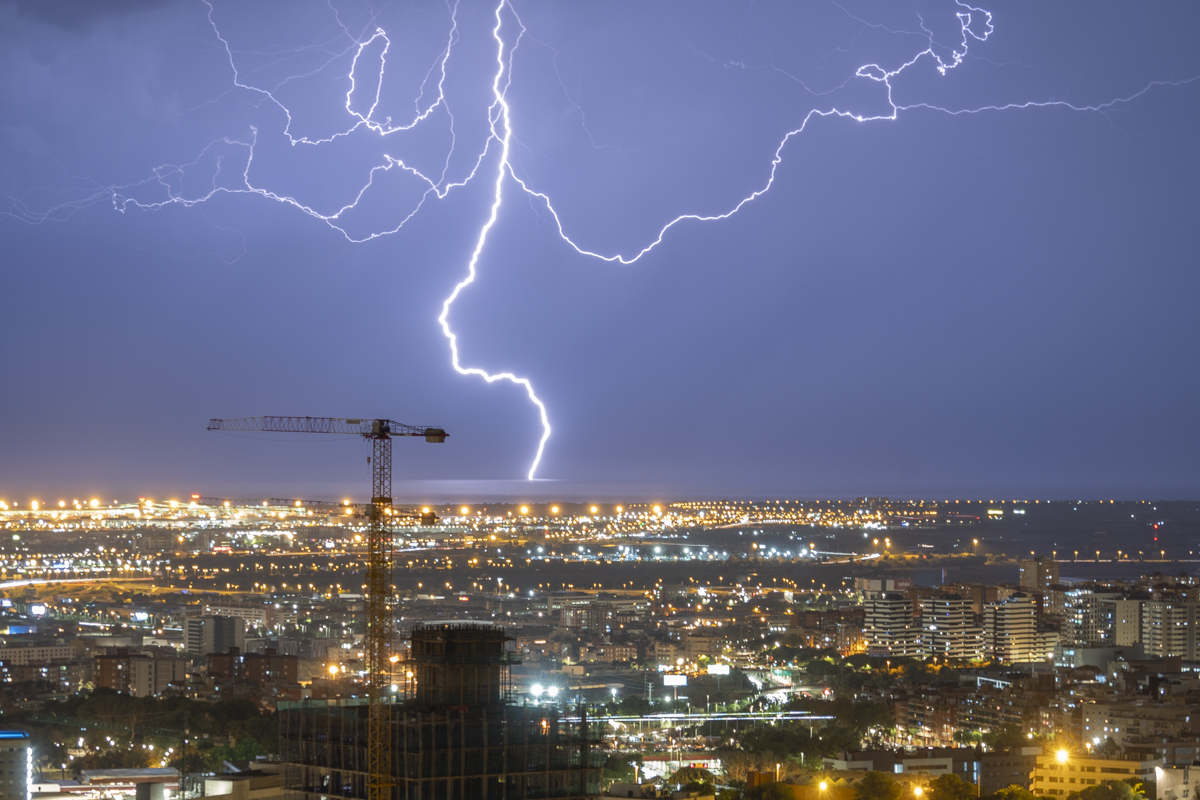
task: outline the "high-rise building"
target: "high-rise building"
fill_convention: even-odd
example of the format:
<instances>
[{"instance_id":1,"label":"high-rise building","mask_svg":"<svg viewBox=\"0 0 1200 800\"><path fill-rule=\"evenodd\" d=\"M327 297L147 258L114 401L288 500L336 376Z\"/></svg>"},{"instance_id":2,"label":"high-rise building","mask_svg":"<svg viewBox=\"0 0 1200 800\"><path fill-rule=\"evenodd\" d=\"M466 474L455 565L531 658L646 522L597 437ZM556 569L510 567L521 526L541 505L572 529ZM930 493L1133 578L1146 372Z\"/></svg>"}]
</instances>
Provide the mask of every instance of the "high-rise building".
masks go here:
<instances>
[{"instance_id":1,"label":"high-rise building","mask_svg":"<svg viewBox=\"0 0 1200 800\"><path fill-rule=\"evenodd\" d=\"M998 660L1013 663L1018 663L1043 660L1044 654L1038 652L1037 621L1037 611L1034 599L1019 593L1002 602L986 604L984 610L984 642L988 655Z\"/></svg>"},{"instance_id":2,"label":"high-rise building","mask_svg":"<svg viewBox=\"0 0 1200 800\"><path fill-rule=\"evenodd\" d=\"M31 785L33 781L33 757L29 734L18 730L2 730L0 734L0 800L28 800L31 796Z\"/></svg>"},{"instance_id":3,"label":"high-rise building","mask_svg":"<svg viewBox=\"0 0 1200 800\"><path fill-rule=\"evenodd\" d=\"M245 623L241 618L220 616L191 617L184 620L184 648L187 653L193 655L203 655L227 652L229 648L235 647L241 650L245 648Z\"/></svg>"},{"instance_id":4,"label":"high-rise building","mask_svg":"<svg viewBox=\"0 0 1200 800\"><path fill-rule=\"evenodd\" d=\"M1144 601L1121 596L1093 595L1085 605L1084 626L1087 643L1107 647L1119 647L1136 645L1141 639L1141 609Z\"/></svg>"},{"instance_id":5,"label":"high-rise building","mask_svg":"<svg viewBox=\"0 0 1200 800\"><path fill-rule=\"evenodd\" d=\"M1141 614L1142 600L1132 599L1119 592L1102 592L1090 587L1081 587L1065 591L1065 612L1061 631L1064 644L1105 647L1135 645L1141 638Z\"/></svg>"},{"instance_id":6,"label":"high-rise building","mask_svg":"<svg viewBox=\"0 0 1200 800\"><path fill-rule=\"evenodd\" d=\"M948 595L934 597L926 601L922 624L926 649L930 655L961 660L977 660L984 658L983 629L975 624L975 616L971 599Z\"/></svg>"},{"instance_id":7,"label":"high-rise building","mask_svg":"<svg viewBox=\"0 0 1200 800\"><path fill-rule=\"evenodd\" d=\"M1197 609L1200 604L1196 601L1145 601L1142 608L1142 642L1146 655L1161 657L1179 656L1186 660L1198 660L1197 639Z\"/></svg>"},{"instance_id":8,"label":"high-rise building","mask_svg":"<svg viewBox=\"0 0 1200 800\"><path fill-rule=\"evenodd\" d=\"M397 666L404 677L392 709L392 785L385 795L395 800L511 800L515 798L552 798L556 800L582 800L599 795L603 756L598 725L588 720L585 707L564 714L555 701L540 700L519 706L511 702L510 664L519 663L505 646L510 639L504 629L484 622L418 623L412 630L410 656ZM280 702L280 746L285 782L285 796L298 800L358 799L367 797L367 706L362 698L325 701Z\"/></svg>"},{"instance_id":9,"label":"high-rise building","mask_svg":"<svg viewBox=\"0 0 1200 800\"><path fill-rule=\"evenodd\" d=\"M1053 558L1038 557L1031 559L1025 559L1020 561L1020 578L1019 582L1022 589L1031 592L1045 592L1048 587L1059 583L1059 565Z\"/></svg>"},{"instance_id":10,"label":"high-rise building","mask_svg":"<svg viewBox=\"0 0 1200 800\"><path fill-rule=\"evenodd\" d=\"M864 636L868 653L914 656L922 653L920 630L913 617L913 602L904 595L890 592L868 592L864 605L865 614L864 625Z\"/></svg>"}]
</instances>

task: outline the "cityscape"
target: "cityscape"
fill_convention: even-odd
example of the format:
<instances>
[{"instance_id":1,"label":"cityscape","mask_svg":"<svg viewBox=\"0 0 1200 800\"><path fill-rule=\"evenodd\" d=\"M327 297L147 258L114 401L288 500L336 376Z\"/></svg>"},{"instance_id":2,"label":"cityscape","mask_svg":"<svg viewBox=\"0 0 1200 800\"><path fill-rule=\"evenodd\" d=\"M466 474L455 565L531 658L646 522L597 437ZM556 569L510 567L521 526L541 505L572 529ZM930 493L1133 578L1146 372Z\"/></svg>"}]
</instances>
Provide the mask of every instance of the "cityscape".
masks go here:
<instances>
[{"instance_id":1,"label":"cityscape","mask_svg":"<svg viewBox=\"0 0 1200 800\"><path fill-rule=\"evenodd\" d=\"M1193 702L1200 658L1195 634L1200 597L1194 541L1162 535L1200 518L1200 504L1141 501L912 501L864 496L855 500L593 503L464 503L389 507L394 645L387 675L389 705L425 711L393 730L395 756L441 741L408 778L410 792L428 794L432 779L478 780L487 762L439 767L437 759L488 748L484 740L458 742L456 714L470 715L472 732L504 743L505 758L539 764L536 778L511 769L508 792L642 797L664 784L677 793L765 792L772 783L796 792L861 792L864 773L881 773L908 792L1060 796L1125 775L1155 797L1189 800L1191 762L1200 755ZM147 783L185 794L242 791L330 795L330 780L342 781L339 797L368 792L367 774L348 753L319 746L370 694L367 641L370 514L352 501L191 497L120 501L95 498L2 501L0 668L4 720L20 727L33 792L112 796ZM1125 548L1076 553L1063 516L1087 530L1104 526ZM545 762L547 720L554 720L554 758ZM339 728L348 747L363 735ZM434 653L472 652L466 662Z\"/></svg>"},{"instance_id":2,"label":"cityscape","mask_svg":"<svg viewBox=\"0 0 1200 800\"><path fill-rule=\"evenodd\" d=\"M1200 4L1083 0L979 6L972 0L609 0L0 0L0 800L1200 800L1200 180Z\"/></svg>"}]
</instances>

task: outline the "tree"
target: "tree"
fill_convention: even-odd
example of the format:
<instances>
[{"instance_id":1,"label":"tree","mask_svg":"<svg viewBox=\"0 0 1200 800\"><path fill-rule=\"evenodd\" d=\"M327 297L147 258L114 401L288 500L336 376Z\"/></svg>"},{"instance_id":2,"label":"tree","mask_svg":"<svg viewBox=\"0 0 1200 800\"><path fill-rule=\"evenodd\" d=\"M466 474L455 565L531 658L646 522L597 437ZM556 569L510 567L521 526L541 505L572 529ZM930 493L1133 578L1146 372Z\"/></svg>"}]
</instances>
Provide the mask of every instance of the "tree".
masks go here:
<instances>
[{"instance_id":1,"label":"tree","mask_svg":"<svg viewBox=\"0 0 1200 800\"><path fill-rule=\"evenodd\" d=\"M868 771L858 783L857 788L859 795L859 800L899 800L902 793L901 787L888 774L876 771Z\"/></svg>"},{"instance_id":2,"label":"tree","mask_svg":"<svg viewBox=\"0 0 1200 800\"><path fill-rule=\"evenodd\" d=\"M722 771L725 783L735 785L745 783L749 771L768 772L775 773L776 763L786 766L790 763L784 755L772 752L760 753L747 752L743 750L726 749L718 751L722 766Z\"/></svg>"},{"instance_id":3,"label":"tree","mask_svg":"<svg viewBox=\"0 0 1200 800\"><path fill-rule=\"evenodd\" d=\"M1074 792L1068 795L1068 800L1144 800L1145 796L1141 783L1133 779L1126 781L1115 781L1088 787L1078 792Z\"/></svg>"},{"instance_id":4,"label":"tree","mask_svg":"<svg viewBox=\"0 0 1200 800\"><path fill-rule=\"evenodd\" d=\"M927 790L931 800L970 800L975 797L975 790L973 785L962 779L958 774L948 773L939 776L930 781Z\"/></svg>"},{"instance_id":5,"label":"tree","mask_svg":"<svg viewBox=\"0 0 1200 800\"><path fill-rule=\"evenodd\" d=\"M1014 784L999 790L989 797L989 800L1038 800L1037 796L1029 790L1019 785Z\"/></svg>"},{"instance_id":6,"label":"tree","mask_svg":"<svg viewBox=\"0 0 1200 800\"><path fill-rule=\"evenodd\" d=\"M147 751L141 749L119 748L112 748L105 751L86 755L71 762L71 768L76 772L88 769L119 769L144 768L150 766L150 760Z\"/></svg>"},{"instance_id":7,"label":"tree","mask_svg":"<svg viewBox=\"0 0 1200 800\"><path fill-rule=\"evenodd\" d=\"M264 754L266 750L259 742L251 737L241 737L234 746L221 745L215 746L204 754L204 764L212 772L224 772L223 761L253 761L260 755Z\"/></svg>"},{"instance_id":8,"label":"tree","mask_svg":"<svg viewBox=\"0 0 1200 800\"><path fill-rule=\"evenodd\" d=\"M1019 747L1029 743L1026 735L1015 725L1006 725L989 731L982 736L983 743L990 749L995 749Z\"/></svg>"},{"instance_id":9,"label":"tree","mask_svg":"<svg viewBox=\"0 0 1200 800\"><path fill-rule=\"evenodd\" d=\"M695 767L683 767L679 769L667 779L666 783L676 785L684 786L695 783L700 784L712 784L716 781L713 773L706 769Z\"/></svg>"},{"instance_id":10,"label":"tree","mask_svg":"<svg viewBox=\"0 0 1200 800\"><path fill-rule=\"evenodd\" d=\"M603 768L603 776L606 781L617 782L633 782L637 775L633 766L634 762L640 766L643 757L639 754L618 752L606 758Z\"/></svg>"},{"instance_id":11,"label":"tree","mask_svg":"<svg viewBox=\"0 0 1200 800\"><path fill-rule=\"evenodd\" d=\"M197 747L195 743L189 743L185 748L181 745L176 747L173 754L168 761L168 766L176 769L183 773L199 772L204 770L206 753Z\"/></svg>"}]
</instances>

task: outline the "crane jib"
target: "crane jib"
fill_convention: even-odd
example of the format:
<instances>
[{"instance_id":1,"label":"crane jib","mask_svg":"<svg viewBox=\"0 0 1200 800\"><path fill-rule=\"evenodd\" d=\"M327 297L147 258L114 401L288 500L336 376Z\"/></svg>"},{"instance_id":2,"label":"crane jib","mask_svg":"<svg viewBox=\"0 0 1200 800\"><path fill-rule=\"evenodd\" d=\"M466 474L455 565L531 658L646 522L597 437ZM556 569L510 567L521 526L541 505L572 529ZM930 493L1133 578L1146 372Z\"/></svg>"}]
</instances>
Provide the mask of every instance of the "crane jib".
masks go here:
<instances>
[{"instance_id":1,"label":"crane jib","mask_svg":"<svg viewBox=\"0 0 1200 800\"><path fill-rule=\"evenodd\" d=\"M208 430L231 431L253 431L358 435L368 438L395 437L400 436L423 437L430 443L444 443L448 433L441 427L407 425L386 419L264 416L256 417L225 419L210 419Z\"/></svg>"}]
</instances>

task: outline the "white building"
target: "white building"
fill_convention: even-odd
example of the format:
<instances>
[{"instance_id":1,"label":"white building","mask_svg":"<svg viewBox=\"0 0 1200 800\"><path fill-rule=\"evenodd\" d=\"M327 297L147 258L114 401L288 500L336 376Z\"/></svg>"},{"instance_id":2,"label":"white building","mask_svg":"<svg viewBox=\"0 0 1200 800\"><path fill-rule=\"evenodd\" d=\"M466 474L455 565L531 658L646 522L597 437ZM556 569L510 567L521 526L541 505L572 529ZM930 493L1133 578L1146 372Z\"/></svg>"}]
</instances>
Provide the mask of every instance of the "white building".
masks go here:
<instances>
[{"instance_id":1,"label":"white building","mask_svg":"<svg viewBox=\"0 0 1200 800\"><path fill-rule=\"evenodd\" d=\"M194 655L206 655L212 653L226 653L230 647L245 648L245 624L242 619L222 616L208 616L184 619L183 627L184 652Z\"/></svg>"},{"instance_id":2,"label":"white building","mask_svg":"<svg viewBox=\"0 0 1200 800\"><path fill-rule=\"evenodd\" d=\"M23 666L31 664L38 664L61 660L69 660L75 657L77 651L73 645L50 642L40 643L22 644L0 647L0 660L10 665Z\"/></svg>"},{"instance_id":3,"label":"white building","mask_svg":"<svg viewBox=\"0 0 1200 800\"><path fill-rule=\"evenodd\" d=\"M913 618L913 602L903 595L885 592L870 592L864 602L865 617L864 624L864 635L868 652L885 652L893 655L912 656L922 655L920 629Z\"/></svg>"},{"instance_id":4,"label":"white building","mask_svg":"<svg viewBox=\"0 0 1200 800\"><path fill-rule=\"evenodd\" d=\"M1011 663L1019 663L1044 660L1044 653L1039 653L1037 631L1037 610L1033 597L1017 594L1002 602L986 604L984 608L984 642L988 655L998 660Z\"/></svg>"},{"instance_id":5,"label":"white building","mask_svg":"<svg viewBox=\"0 0 1200 800\"><path fill-rule=\"evenodd\" d=\"M0 732L0 800L29 800L33 778L33 768L32 749L28 733L22 731L9 730Z\"/></svg>"},{"instance_id":6,"label":"white building","mask_svg":"<svg viewBox=\"0 0 1200 800\"><path fill-rule=\"evenodd\" d=\"M953 596L938 596L926 601L924 615L922 621L927 652L931 655L961 660L978 660L984 657L983 629L975 624L972 599Z\"/></svg>"},{"instance_id":7,"label":"white building","mask_svg":"<svg viewBox=\"0 0 1200 800\"><path fill-rule=\"evenodd\" d=\"M1197 660L1197 638L1196 634L1197 608L1200 604L1196 601L1145 601L1142 610L1142 627L1141 638L1146 655L1160 657L1180 656L1185 660Z\"/></svg>"},{"instance_id":8,"label":"white building","mask_svg":"<svg viewBox=\"0 0 1200 800\"><path fill-rule=\"evenodd\" d=\"M183 658L160 657L156 658L135 658L130 660L129 693L136 697L151 697L161 695L171 683L182 684L186 681L187 660Z\"/></svg>"}]
</instances>

